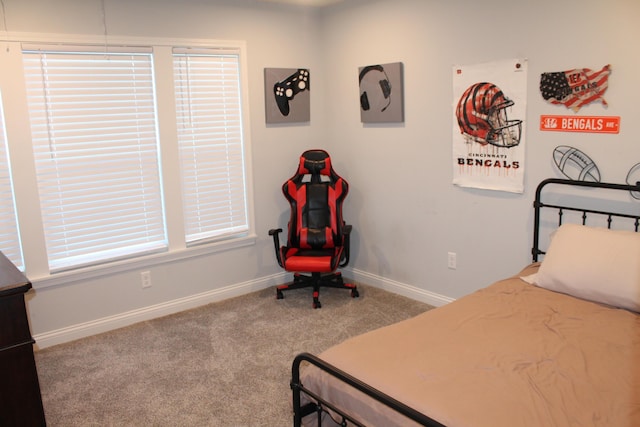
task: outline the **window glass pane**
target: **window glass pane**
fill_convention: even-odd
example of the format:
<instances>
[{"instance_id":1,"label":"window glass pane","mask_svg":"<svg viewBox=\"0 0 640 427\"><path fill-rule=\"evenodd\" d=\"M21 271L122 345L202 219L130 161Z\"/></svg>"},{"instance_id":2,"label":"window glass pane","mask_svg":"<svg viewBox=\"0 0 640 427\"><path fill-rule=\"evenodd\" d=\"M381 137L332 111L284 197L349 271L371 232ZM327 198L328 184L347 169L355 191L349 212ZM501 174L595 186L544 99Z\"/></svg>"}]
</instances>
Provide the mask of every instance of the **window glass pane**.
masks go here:
<instances>
[{"instance_id":1,"label":"window glass pane","mask_svg":"<svg viewBox=\"0 0 640 427\"><path fill-rule=\"evenodd\" d=\"M15 207L15 201L11 175L8 149L6 136L4 114L2 107L2 101L0 98L0 218L3 218L0 222L0 249L5 256L16 265L17 269L24 270L24 263L18 231L18 226Z\"/></svg>"},{"instance_id":2,"label":"window glass pane","mask_svg":"<svg viewBox=\"0 0 640 427\"><path fill-rule=\"evenodd\" d=\"M159 172L159 156L153 74L151 54L87 52L77 49L72 51L23 50L28 100L37 176L50 270L65 269L164 249L167 245Z\"/></svg>"},{"instance_id":3,"label":"window glass pane","mask_svg":"<svg viewBox=\"0 0 640 427\"><path fill-rule=\"evenodd\" d=\"M177 122L186 235L187 243L241 234L248 232L242 124L239 58L239 54L223 54L191 53L174 50L174 71L177 114Z\"/></svg>"}]
</instances>

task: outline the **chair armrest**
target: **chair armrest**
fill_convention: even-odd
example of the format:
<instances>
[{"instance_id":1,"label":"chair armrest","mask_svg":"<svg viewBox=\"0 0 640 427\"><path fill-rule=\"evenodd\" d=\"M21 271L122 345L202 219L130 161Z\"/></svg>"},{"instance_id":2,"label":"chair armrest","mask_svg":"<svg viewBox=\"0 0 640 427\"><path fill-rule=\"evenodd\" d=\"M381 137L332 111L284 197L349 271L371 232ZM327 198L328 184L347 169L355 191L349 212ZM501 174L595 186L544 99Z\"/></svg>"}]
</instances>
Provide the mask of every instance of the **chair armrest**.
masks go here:
<instances>
[{"instance_id":1,"label":"chair armrest","mask_svg":"<svg viewBox=\"0 0 640 427\"><path fill-rule=\"evenodd\" d=\"M279 229L270 229L268 232L269 235L271 236L275 236L283 231L281 228L277 228Z\"/></svg>"},{"instance_id":2,"label":"chair armrest","mask_svg":"<svg viewBox=\"0 0 640 427\"><path fill-rule=\"evenodd\" d=\"M353 227L349 224L345 224L342 229L343 239L343 253L342 258L339 264L339 267L343 267L347 265L349 261L350 253L350 236Z\"/></svg>"},{"instance_id":3,"label":"chair armrest","mask_svg":"<svg viewBox=\"0 0 640 427\"><path fill-rule=\"evenodd\" d=\"M269 235L273 237L273 239L274 247L278 264L283 268L284 268L280 249L279 234L283 231L280 227L276 229L270 229L268 232Z\"/></svg>"}]
</instances>

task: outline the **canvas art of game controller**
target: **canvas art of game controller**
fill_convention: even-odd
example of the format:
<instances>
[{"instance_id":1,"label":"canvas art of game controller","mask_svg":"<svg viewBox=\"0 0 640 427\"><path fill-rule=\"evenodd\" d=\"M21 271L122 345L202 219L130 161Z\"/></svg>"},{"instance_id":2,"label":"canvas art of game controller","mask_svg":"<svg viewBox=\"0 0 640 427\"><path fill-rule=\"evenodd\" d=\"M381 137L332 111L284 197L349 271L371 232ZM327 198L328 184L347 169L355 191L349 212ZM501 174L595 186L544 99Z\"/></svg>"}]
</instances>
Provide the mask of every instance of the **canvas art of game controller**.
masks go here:
<instances>
[{"instance_id":1,"label":"canvas art of game controller","mask_svg":"<svg viewBox=\"0 0 640 427\"><path fill-rule=\"evenodd\" d=\"M284 116L288 116L290 111L289 101L294 98L296 94L305 90L309 90L309 70L305 69L298 69L295 73L283 80L274 84L274 93L276 102L280 111Z\"/></svg>"}]
</instances>

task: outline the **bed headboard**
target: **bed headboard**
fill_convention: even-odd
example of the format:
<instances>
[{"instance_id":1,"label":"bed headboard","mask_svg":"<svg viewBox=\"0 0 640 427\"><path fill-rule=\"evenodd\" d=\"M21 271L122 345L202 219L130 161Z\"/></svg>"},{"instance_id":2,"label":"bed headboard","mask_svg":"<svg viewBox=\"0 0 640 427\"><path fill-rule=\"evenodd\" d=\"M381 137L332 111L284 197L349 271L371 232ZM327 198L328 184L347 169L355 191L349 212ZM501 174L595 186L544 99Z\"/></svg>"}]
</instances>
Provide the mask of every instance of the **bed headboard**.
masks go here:
<instances>
[{"instance_id":1,"label":"bed headboard","mask_svg":"<svg viewBox=\"0 0 640 427\"><path fill-rule=\"evenodd\" d=\"M543 249L547 244L542 242L541 229L550 224L555 228L559 227L571 215L570 222L575 222L587 225L599 221L608 228L616 228L631 229L639 233L640 227L640 200L636 200L635 194L640 194L640 181L634 185L579 181L552 178L541 181L536 190L534 204L534 228L532 252L533 262L538 261L539 256L546 253ZM548 188L556 185L565 187L561 194L554 193ZM587 192L574 191L577 189L594 189ZM554 217L556 221L545 221ZM553 216L548 216L550 210Z\"/></svg>"}]
</instances>

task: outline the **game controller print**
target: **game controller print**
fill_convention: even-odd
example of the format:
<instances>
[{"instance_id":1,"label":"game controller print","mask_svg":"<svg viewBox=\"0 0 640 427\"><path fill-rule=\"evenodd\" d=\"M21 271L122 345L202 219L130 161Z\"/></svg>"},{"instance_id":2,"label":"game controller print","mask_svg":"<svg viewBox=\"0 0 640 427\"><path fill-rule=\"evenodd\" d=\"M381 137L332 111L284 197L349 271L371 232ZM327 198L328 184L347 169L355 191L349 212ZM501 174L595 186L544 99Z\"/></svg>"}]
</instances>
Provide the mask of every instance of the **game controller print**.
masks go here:
<instances>
[{"instance_id":1,"label":"game controller print","mask_svg":"<svg viewBox=\"0 0 640 427\"><path fill-rule=\"evenodd\" d=\"M282 115L288 116L290 112L290 106L289 101L293 99L299 92L310 89L309 84L309 69L298 69L297 71L282 81L276 82L274 85L274 94L277 105Z\"/></svg>"}]
</instances>

